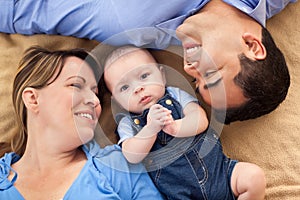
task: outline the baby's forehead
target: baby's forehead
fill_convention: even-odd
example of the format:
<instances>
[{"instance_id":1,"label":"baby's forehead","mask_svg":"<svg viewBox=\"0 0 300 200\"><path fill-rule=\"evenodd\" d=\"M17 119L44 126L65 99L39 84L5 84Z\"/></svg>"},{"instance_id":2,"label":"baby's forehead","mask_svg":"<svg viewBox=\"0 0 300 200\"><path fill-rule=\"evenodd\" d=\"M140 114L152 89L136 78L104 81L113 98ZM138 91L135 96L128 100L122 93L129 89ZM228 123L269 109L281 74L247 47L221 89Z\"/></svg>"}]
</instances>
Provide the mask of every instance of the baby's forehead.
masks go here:
<instances>
[{"instance_id":1,"label":"baby's forehead","mask_svg":"<svg viewBox=\"0 0 300 200\"><path fill-rule=\"evenodd\" d=\"M146 60L139 58L133 58L129 60L128 59L120 58L121 59L117 60L109 65L108 64L105 68L105 72L107 76L110 73L116 74L123 75L127 74L137 73L144 70L148 69L152 69L153 67L157 68L158 64L153 60Z\"/></svg>"},{"instance_id":2,"label":"baby's forehead","mask_svg":"<svg viewBox=\"0 0 300 200\"><path fill-rule=\"evenodd\" d=\"M139 59L141 63L142 62L156 62L154 58L150 52L145 49L137 48L133 48L129 47L131 48L121 48L114 51L107 57L105 63L105 67L112 65L114 63L126 62L136 60L134 59Z\"/></svg>"},{"instance_id":3,"label":"baby's forehead","mask_svg":"<svg viewBox=\"0 0 300 200\"><path fill-rule=\"evenodd\" d=\"M111 69L106 72L108 73L112 73L119 78L125 78L128 76L139 76L142 74L140 73L153 72L156 70L160 71L159 70L157 63L138 63L140 64L124 65L114 65Z\"/></svg>"}]
</instances>

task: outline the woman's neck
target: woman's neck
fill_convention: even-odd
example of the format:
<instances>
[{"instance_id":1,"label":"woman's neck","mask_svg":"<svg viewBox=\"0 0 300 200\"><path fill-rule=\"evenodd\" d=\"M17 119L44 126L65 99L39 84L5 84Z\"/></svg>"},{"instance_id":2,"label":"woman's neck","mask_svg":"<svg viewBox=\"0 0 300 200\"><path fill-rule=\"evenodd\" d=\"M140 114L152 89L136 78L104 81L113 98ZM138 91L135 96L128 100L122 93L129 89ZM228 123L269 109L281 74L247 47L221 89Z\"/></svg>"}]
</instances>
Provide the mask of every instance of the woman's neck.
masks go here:
<instances>
[{"instance_id":1,"label":"woman's neck","mask_svg":"<svg viewBox=\"0 0 300 200\"><path fill-rule=\"evenodd\" d=\"M49 173L58 169L62 169L77 163L84 162L87 160L85 153L83 152L81 148L76 148L72 150L66 151L59 151L55 146L51 147L41 144L43 143L37 144L33 144L28 142L24 153L18 162L14 163L12 167L18 172L22 171L27 172L25 171L40 173L41 175Z\"/></svg>"}]
</instances>

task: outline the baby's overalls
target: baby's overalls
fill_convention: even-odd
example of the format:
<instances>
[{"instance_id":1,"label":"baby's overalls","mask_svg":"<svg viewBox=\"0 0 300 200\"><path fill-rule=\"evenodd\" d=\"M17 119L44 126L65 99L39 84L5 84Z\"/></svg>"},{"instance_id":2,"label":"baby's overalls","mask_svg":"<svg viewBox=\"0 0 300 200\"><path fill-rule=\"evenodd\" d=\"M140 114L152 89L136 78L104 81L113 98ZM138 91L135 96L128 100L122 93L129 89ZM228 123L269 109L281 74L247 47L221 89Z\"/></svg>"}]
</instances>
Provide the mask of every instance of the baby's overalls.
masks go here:
<instances>
[{"instance_id":1,"label":"baby's overalls","mask_svg":"<svg viewBox=\"0 0 300 200\"><path fill-rule=\"evenodd\" d=\"M204 199L215 200L224 200L235 199L230 186L230 179L232 171L237 161L229 159L223 154L221 145L216 132L209 127L205 132L201 133L194 137L184 138L174 138L160 130L155 143L148 156L145 158L144 163L152 179L163 195L168 199L176 199L180 200L189 199L195 199L200 200ZM183 117L182 106L166 92L164 97L160 99L158 103L172 111L172 115L175 120ZM147 121L147 116L149 108L139 115L131 114L135 128L139 129L145 125Z\"/></svg>"}]
</instances>

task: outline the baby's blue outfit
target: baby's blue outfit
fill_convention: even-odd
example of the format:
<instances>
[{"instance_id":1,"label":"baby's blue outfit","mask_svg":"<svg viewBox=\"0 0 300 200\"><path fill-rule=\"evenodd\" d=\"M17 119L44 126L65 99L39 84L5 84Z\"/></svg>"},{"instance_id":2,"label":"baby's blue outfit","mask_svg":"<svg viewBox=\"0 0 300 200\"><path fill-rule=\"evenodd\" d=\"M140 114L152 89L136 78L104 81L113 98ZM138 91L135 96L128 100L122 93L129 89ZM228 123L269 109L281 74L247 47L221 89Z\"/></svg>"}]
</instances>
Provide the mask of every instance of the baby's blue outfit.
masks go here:
<instances>
[{"instance_id":1,"label":"baby's blue outfit","mask_svg":"<svg viewBox=\"0 0 300 200\"><path fill-rule=\"evenodd\" d=\"M237 162L226 157L223 153L221 144L217 134L212 128L208 128L205 132L199 134L194 137L182 138L175 138L162 131L159 132L156 140L150 153L144 161L144 163L152 179L157 187L165 197L167 199L189 200L193 199L202 200L234 200L235 198L230 185L231 175L234 167ZM167 108L172 111L172 115L175 120L183 117L183 110L180 102L189 103L188 99L191 101L197 101L196 99L178 88L172 88L168 87L164 96L157 103ZM130 112L131 124L132 129L127 131L137 133L147 122L147 115L150 109L146 109L143 113L138 115ZM124 130L118 128L118 132L121 131L123 136L131 134L129 133L124 133ZM181 94L184 96L176 96L173 94ZM127 122L128 116L125 117ZM121 123L124 118L119 122ZM122 136L121 141L123 140Z\"/></svg>"},{"instance_id":2,"label":"baby's blue outfit","mask_svg":"<svg viewBox=\"0 0 300 200\"><path fill-rule=\"evenodd\" d=\"M142 165L130 165L124 158L120 149L117 145L108 146L102 150L95 141L91 142L81 147L87 156L87 161L80 173L63 198L65 200L87 200L112 199L116 200L147 199L151 200L156 199L163 199L155 187ZM24 198L14 186L13 184L18 179L17 174L11 167L11 165L19 160L21 157L14 153L9 153L4 155L0 160L0 200L24 200ZM11 181L7 179L8 176L11 171L15 174Z\"/></svg>"}]
</instances>

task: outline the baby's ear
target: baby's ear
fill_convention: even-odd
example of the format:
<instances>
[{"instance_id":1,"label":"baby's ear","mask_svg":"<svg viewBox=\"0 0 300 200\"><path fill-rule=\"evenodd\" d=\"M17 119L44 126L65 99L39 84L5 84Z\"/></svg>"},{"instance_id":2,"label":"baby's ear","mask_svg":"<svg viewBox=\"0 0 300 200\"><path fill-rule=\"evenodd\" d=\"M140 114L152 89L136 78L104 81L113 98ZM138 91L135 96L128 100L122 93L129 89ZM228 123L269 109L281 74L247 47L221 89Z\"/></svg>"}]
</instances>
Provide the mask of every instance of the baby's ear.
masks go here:
<instances>
[{"instance_id":1,"label":"baby's ear","mask_svg":"<svg viewBox=\"0 0 300 200\"><path fill-rule=\"evenodd\" d=\"M159 69L161 73L164 84L166 85L166 77L165 68L161 65L159 65Z\"/></svg>"},{"instance_id":2,"label":"baby's ear","mask_svg":"<svg viewBox=\"0 0 300 200\"><path fill-rule=\"evenodd\" d=\"M38 113L38 93L36 89L31 87L27 87L27 89L26 87L22 93L22 99L27 109L27 110L31 110L31 111L36 113L37 111Z\"/></svg>"}]
</instances>

